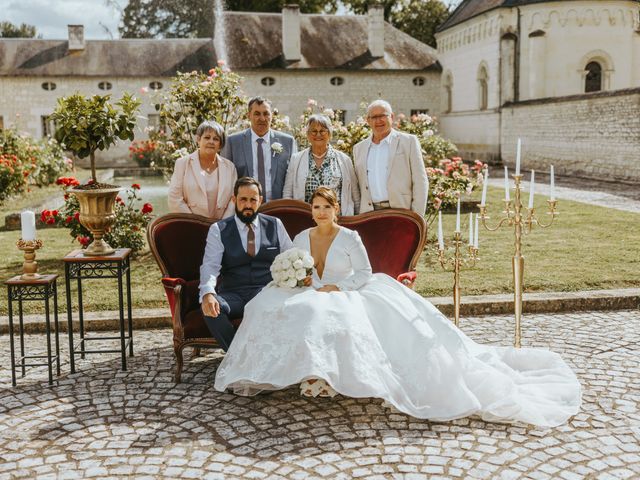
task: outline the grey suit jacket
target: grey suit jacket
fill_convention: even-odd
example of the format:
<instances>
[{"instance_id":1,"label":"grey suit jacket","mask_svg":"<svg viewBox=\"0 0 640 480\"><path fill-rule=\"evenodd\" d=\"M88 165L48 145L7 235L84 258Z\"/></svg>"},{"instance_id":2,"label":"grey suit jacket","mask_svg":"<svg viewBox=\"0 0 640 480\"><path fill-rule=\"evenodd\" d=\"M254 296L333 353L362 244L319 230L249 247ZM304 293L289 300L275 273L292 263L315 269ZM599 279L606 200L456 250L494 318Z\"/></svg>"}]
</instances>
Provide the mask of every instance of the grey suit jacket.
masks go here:
<instances>
[{"instance_id":1,"label":"grey suit jacket","mask_svg":"<svg viewBox=\"0 0 640 480\"><path fill-rule=\"evenodd\" d=\"M270 130L270 143L280 143L283 147L283 152L277 153L272 150L271 165L271 197L267 200L273 200L282 198L283 191L287 169L291 155L297 152L297 145L295 140L291 135L274 130ZM248 129L229 136L221 155L233 162L237 170L238 178L246 176L257 178L257 172L253 172L253 151L251 143L251 129Z\"/></svg>"}]
</instances>

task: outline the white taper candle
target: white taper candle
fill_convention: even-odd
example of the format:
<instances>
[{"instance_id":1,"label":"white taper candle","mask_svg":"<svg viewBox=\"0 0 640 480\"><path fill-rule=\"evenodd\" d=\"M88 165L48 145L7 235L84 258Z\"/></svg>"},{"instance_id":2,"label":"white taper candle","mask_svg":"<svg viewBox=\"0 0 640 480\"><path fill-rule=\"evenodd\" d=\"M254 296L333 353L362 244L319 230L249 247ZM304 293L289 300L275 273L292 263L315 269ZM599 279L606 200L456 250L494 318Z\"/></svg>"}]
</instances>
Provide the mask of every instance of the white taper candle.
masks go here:
<instances>
[{"instance_id":1,"label":"white taper candle","mask_svg":"<svg viewBox=\"0 0 640 480\"><path fill-rule=\"evenodd\" d=\"M483 183L483 185L481 201L481 206L485 206L486 204L486 197L487 193L488 181L489 172L488 167L484 170Z\"/></svg>"},{"instance_id":2,"label":"white taper candle","mask_svg":"<svg viewBox=\"0 0 640 480\"><path fill-rule=\"evenodd\" d=\"M510 200L510 184L508 176L508 167L504 165L504 180L505 196L505 200L508 201Z\"/></svg>"},{"instance_id":3,"label":"white taper candle","mask_svg":"<svg viewBox=\"0 0 640 480\"><path fill-rule=\"evenodd\" d=\"M456 232L460 232L460 198L458 195L457 204L456 223Z\"/></svg>"},{"instance_id":4,"label":"white taper candle","mask_svg":"<svg viewBox=\"0 0 640 480\"><path fill-rule=\"evenodd\" d=\"M550 198L551 200L555 200L555 186L554 171L554 167L552 164L550 167Z\"/></svg>"},{"instance_id":5,"label":"white taper candle","mask_svg":"<svg viewBox=\"0 0 640 480\"><path fill-rule=\"evenodd\" d=\"M474 244L475 248L479 248L479 216L480 215L476 214L475 219L475 225L474 240Z\"/></svg>"},{"instance_id":6,"label":"white taper candle","mask_svg":"<svg viewBox=\"0 0 640 480\"><path fill-rule=\"evenodd\" d=\"M530 190L528 208L532 210L534 203L535 183L535 172L533 169L531 172Z\"/></svg>"},{"instance_id":7,"label":"white taper candle","mask_svg":"<svg viewBox=\"0 0 640 480\"><path fill-rule=\"evenodd\" d=\"M473 245L474 236L473 231L473 213L470 213L469 218L469 238L468 243L470 246Z\"/></svg>"},{"instance_id":8,"label":"white taper candle","mask_svg":"<svg viewBox=\"0 0 640 480\"><path fill-rule=\"evenodd\" d=\"M516 170L515 175L520 175L521 152L521 140L519 137L517 141L516 162Z\"/></svg>"},{"instance_id":9,"label":"white taper candle","mask_svg":"<svg viewBox=\"0 0 640 480\"><path fill-rule=\"evenodd\" d=\"M438 213L438 240L439 250L444 250L443 232L442 223L442 213L440 210Z\"/></svg>"}]
</instances>

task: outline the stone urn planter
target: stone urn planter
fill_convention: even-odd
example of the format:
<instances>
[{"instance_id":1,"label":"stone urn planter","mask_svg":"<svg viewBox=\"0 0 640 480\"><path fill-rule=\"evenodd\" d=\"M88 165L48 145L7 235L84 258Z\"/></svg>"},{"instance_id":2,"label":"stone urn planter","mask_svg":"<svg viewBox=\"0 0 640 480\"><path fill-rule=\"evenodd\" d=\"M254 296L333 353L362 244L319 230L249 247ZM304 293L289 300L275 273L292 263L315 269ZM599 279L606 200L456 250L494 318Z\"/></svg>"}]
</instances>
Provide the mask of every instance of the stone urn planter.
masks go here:
<instances>
[{"instance_id":1,"label":"stone urn planter","mask_svg":"<svg viewBox=\"0 0 640 480\"><path fill-rule=\"evenodd\" d=\"M121 188L113 185L108 188L80 189L76 188L70 190L70 193L74 194L78 200L80 209L79 222L92 233L94 239L83 252L85 256L96 256L109 255L115 252L115 249L110 246L103 238L106 232L116 220L115 207L116 198Z\"/></svg>"}]
</instances>

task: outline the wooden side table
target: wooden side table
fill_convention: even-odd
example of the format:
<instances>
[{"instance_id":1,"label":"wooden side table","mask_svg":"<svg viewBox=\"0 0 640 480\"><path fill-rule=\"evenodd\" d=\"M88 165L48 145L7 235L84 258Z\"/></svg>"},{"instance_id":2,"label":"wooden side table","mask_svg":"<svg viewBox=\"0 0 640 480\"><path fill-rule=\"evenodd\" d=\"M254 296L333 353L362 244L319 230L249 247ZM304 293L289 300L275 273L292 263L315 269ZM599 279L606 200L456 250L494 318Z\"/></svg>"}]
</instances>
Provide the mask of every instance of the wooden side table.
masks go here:
<instances>
[{"instance_id":1,"label":"wooden side table","mask_svg":"<svg viewBox=\"0 0 640 480\"><path fill-rule=\"evenodd\" d=\"M60 358L58 326L57 297L57 274L41 275L35 279L23 280L20 275L13 277L5 282L8 292L8 306L12 384L16 387L16 363L21 365L22 378L26 373L26 367L48 366L49 385L53 384L53 363L56 362L57 376L60 376ZM45 309L46 335L47 351L46 355L29 355L25 354L24 336L23 301L44 301ZM20 357L17 363L15 356L13 316L13 301L18 301ZM50 298L53 298L55 355L52 354L51 337L50 304ZM46 358L46 363L25 363L29 359L41 359Z\"/></svg>"},{"instance_id":2,"label":"wooden side table","mask_svg":"<svg viewBox=\"0 0 640 480\"><path fill-rule=\"evenodd\" d=\"M71 372L75 374L75 356L79 355L83 360L87 354L100 353L121 353L122 370L127 371L126 357L127 346L129 350L129 355L133 357L133 336L130 269L130 260L131 248L121 248L111 255L99 256L85 256L82 249L72 251L64 257L67 306L67 311ZM116 278L118 282L119 320L120 336L86 336L84 326L83 295L82 279L108 279ZM71 280L77 280L79 330L80 342L74 347L72 317ZM120 349L87 349L87 342L96 340L120 340ZM123 277L126 281L127 313L127 325L125 328Z\"/></svg>"}]
</instances>

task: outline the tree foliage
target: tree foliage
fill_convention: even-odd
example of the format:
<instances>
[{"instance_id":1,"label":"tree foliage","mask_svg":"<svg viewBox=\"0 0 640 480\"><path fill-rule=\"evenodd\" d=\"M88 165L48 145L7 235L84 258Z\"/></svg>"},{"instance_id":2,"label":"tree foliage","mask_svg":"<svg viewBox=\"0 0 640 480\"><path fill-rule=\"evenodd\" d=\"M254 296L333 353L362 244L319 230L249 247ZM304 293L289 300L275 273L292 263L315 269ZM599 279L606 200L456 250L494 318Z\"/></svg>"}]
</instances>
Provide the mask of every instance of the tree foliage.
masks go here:
<instances>
[{"instance_id":1,"label":"tree foliage","mask_svg":"<svg viewBox=\"0 0 640 480\"><path fill-rule=\"evenodd\" d=\"M2 21L0 24L0 38L32 38L36 37L36 28L35 26L24 23L18 26L8 21Z\"/></svg>"},{"instance_id":2,"label":"tree foliage","mask_svg":"<svg viewBox=\"0 0 640 480\"><path fill-rule=\"evenodd\" d=\"M366 14L370 4L377 3L383 7L385 20L403 32L433 47L436 47L435 34L436 28L446 19L449 13L449 7L441 0L384 0L380 1L364 0L341 0L342 4L353 13L360 14Z\"/></svg>"},{"instance_id":3,"label":"tree foliage","mask_svg":"<svg viewBox=\"0 0 640 480\"><path fill-rule=\"evenodd\" d=\"M123 11L119 31L122 38L204 38L213 36L214 28L214 0L130 0ZM287 0L225 0L225 11L280 12L284 5L291 3ZM334 12L336 8L336 0L300 0L299 3L302 13Z\"/></svg>"}]
</instances>

